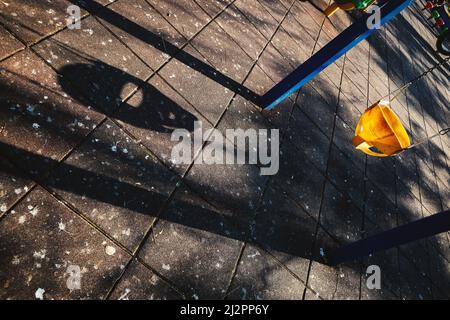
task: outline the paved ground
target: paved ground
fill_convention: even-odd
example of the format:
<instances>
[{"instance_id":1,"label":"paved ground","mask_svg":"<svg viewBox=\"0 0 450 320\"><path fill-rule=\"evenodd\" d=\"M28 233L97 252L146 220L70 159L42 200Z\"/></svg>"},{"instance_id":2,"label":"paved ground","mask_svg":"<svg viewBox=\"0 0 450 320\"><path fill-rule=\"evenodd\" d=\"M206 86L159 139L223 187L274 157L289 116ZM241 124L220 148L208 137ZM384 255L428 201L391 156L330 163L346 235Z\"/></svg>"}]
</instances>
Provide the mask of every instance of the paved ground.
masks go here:
<instances>
[{"instance_id":1,"label":"paved ground","mask_svg":"<svg viewBox=\"0 0 450 320\"><path fill-rule=\"evenodd\" d=\"M365 107L421 73L441 59L434 51L435 38L415 5L337 61L272 113L264 114L252 101L254 95L262 94L351 23L352 17L341 11L327 21L319 9L326 7L325 1L261 0L92 0L0 1L0 298L171 299L177 298L198 299L448 299L450 295L450 234L444 234L333 268L321 263L320 251L450 208L449 137L443 137L395 158L383 159L368 158L354 150L350 142L357 119ZM170 161L172 128L191 128L193 120L202 120L204 128L280 128L281 136L280 172L274 176L261 176L257 165L177 165ZM410 89L392 105L416 140L449 125L449 68L442 68ZM71 4L82 4L81 31L65 28L66 8ZM369 290L366 286L366 267L377 263L382 271L382 290ZM81 291L70 285L70 273L81 271Z\"/></svg>"}]
</instances>

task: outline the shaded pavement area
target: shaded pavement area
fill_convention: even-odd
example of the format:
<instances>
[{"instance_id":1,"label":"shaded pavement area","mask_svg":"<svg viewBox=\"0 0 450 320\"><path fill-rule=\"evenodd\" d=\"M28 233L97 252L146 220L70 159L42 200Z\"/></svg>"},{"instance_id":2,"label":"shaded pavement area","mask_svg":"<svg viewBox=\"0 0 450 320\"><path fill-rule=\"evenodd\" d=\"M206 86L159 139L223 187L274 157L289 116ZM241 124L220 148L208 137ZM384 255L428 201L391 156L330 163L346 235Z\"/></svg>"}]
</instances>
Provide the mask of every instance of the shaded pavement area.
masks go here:
<instances>
[{"instance_id":1,"label":"shaded pavement area","mask_svg":"<svg viewBox=\"0 0 450 320\"><path fill-rule=\"evenodd\" d=\"M0 299L420 299L450 299L450 233L445 233L334 267L327 266L322 260L322 252L450 208L449 136L440 137L393 158L369 158L353 149L351 141L357 120L366 107L443 60L435 51L435 36L416 3L383 28L343 56L272 112L263 112L256 104L258 98L354 21L354 16L342 11L327 20L321 11L328 5L325 1L263 0L29 0L0 2ZM173 129L182 128L192 132L194 121L202 121L203 128L280 129L280 170L275 176L261 176L259 165L230 165L178 164L171 159ZM444 65L412 87L391 105L416 142L449 126L450 68ZM381 290L368 290L366 268L375 264L382 268ZM74 4L81 7L81 30L66 28L67 7ZM80 288L70 287L74 269L81 273ZM193 146L195 154L203 147Z\"/></svg>"}]
</instances>

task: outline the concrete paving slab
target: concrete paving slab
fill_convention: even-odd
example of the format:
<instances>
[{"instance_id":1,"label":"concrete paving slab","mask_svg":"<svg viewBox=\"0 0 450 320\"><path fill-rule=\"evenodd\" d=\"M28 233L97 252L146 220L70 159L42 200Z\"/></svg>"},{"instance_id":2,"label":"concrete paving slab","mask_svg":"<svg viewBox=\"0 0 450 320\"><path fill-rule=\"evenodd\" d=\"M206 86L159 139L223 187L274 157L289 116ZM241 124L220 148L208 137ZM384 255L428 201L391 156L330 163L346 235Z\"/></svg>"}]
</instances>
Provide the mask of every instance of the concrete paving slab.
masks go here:
<instances>
[{"instance_id":1,"label":"concrete paving slab","mask_svg":"<svg viewBox=\"0 0 450 320\"><path fill-rule=\"evenodd\" d=\"M141 143L151 150L155 155L169 167L181 175L185 172L190 163L178 163L176 159L172 159L172 149L181 141L172 139L176 130L186 130L187 133L194 134L195 126L193 121L200 121L204 130L211 128L212 124L206 119L188 102L182 97L161 77L156 75L149 80L149 82L136 92L126 103L121 105L115 117L126 129L129 132L139 139ZM201 148L201 146L195 146L191 138L190 146L192 158Z\"/></svg>"},{"instance_id":2,"label":"concrete paving slab","mask_svg":"<svg viewBox=\"0 0 450 320\"><path fill-rule=\"evenodd\" d=\"M309 119L306 114L301 111L297 108L294 108L287 133L287 139L292 142L305 157L315 164L315 166L324 173L325 172L328 158L328 153L330 142L326 135Z\"/></svg>"},{"instance_id":3,"label":"concrete paving slab","mask_svg":"<svg viewBox=\"0 0 450 320\"><path fill-rule=\"evenodd\" d=\"M253 63L251 57L247 55L243 49L234 41L232 37L225 32L216 22L212 22L195 37L191 42L192 46L196 49L219 71L223 74L240 83L244 80L250 69ZM257 49L258 53L261 49Z\"/></svg>"},{"instance_id":4,"label":"concrete paving slab","mask_svg":"<svg viewBox=\"0 0 450 320\"><path fill-rule=\"evenodd\" d=\"M25 176L16 168L8 161L4 158L0 156L0 168L1 166L0 175L0 218L22 197L34 186L34 183Z\"/></svg>"},{"instance_id":5,"label":"concrete paving slab","mask_svg":"<svg viewBox=\"0 0 450 320\"><path fill-rule=\"evenodd\" d=\"M188 299L201 299L212 298L219 299L224 297L241 250L242 244L240 240L243 236L238 229L229 222L224 214L186 188L181 188L154 227L151 234L140 253L140 257L160 274L168 279L183 291Z\"/></svg>"},{"instance_id":6,"label":"concrete paving slab","mask_svg":"<svg viewBox=\"0 0 450 320\"><path fill-rule=\"evenodd\" d=\"M2 94L0 99L5 107L0 110L2 127L1 134L1 148L4 153L21 168L40 179L46 175L49 169L59 161L74 147L102 120L103 116L85 105L75 101L62 91L56 83L58 75L41 60L29 51L25 51L4 61L3 65L9 66L1 70L2 75L1 88Z\"/></svg>"},{"instance_id":7,"label":"concrete paving slab","mask_svg":"<svg viewBox=\"0 0 450 320\"><path fill-rule=\"evenodd\" d=\"M186 39L155 9L144 0L122 1L115 2L103 10L101 15L99 15L100 20L105 26L111 30L113 34L126 44L132 51L150 67L156 71L161 65L167 61L186 43ZM134 23L138 25L138 28L134 27Z\"/></svg>"},{"instance_id":8,"label":"concrete paving slab","mask_svg":"<svg viewBox=\"0 0 450 320\"><path fill-rule=\"evenodd\" d=\"M307 160L297 149L295 146L290 143L284 143L280 152L280 169L278 174L274 177L273 181L284 190L288 193L290 197L302 206L308 213L314 217L318 217L318 212L320 205L320 200L325 179L321 173L313 167L313 164Z\"/></svg>"},{"instance_id":9,"label":"concrete paving slab","mask_svg":"<svg viewBox=\"0 0 450 320\"><path fill-rule=\"evenodd\" d=\"M163 280L142 264L134 260L127 269L126 272L108 299L115 300L169 300L182 299L182 296L173 289Z\"/></svg>"},{"instance_id":10,"label":"concrete paving slab","mask_svg":"<svg viewBox=\"0 0 450 320\"><path fill-rule=\"evenodd\" d=\"M2 43L2 47L0 50L0 60L3 59L17 51L24 48L24 45L18 40L9 32L4 28L0 26L0 38Z\"/></svg>"},{"instance_id":11,"label":"concrete paving slab","mask_svg":"<svg viewBox=\"0 0 450 320\"><path fill-rule=\"evenodd\" d=\"M154 72L147 66L112 34L93 17L89 17L84 20L82 30L65 30L33 47L36 52L62 76L60 81L66 93L76 100L88 99L94 109L110 114L138 87Z\"/></svg>"},{"instance_id":12,"label":"concrete paving slab","mask_svg":"<svg viewBox=\"0 0 450 320\"><path fill-rule=\"evenodd\" d=\"M239 11L243 13L247 19L249 19L252 23L266 39L270 39L279 24L277 20L271 16L266 8L257 0L237 0L234 4L239 10Z\"/></svg>"},{"instance_id":13,"label":"concrete paving slab","mask_svg":"<svg viewBox=\"0 0 450 320\"><path fill-rule=\"evenodd\" d=\"M211 19L205 12L195 1L185 0L171 0L167 1L151 0L148 2L162 14L167 20L170 23L187 39L190 39L210 21Z\"/></svg>"},{"instance_id":14,"label":"concrete paving slab","mask_svg":"<svg viewBox=\"0 0 450 320\"><path fill-rule=\"evenodd\" d=\"M110 121L107 121L100 127L55 170L51 173L46 183L67 202L87 218L131 251L137 247L177 183L178 178L160 163L155 157L148 153L138 144L129 137L118 127Z\"/></svg>"},{"instance_id":15,"label":"concrete paving slab","mask_svg":"<svg viewBox=\"0 0 450 320\"><path fill-rule=\"evenodd\" d=\"M223 111L228 105L233 95L231 91L210 77L204 75L209 71L199 68L199 63L203 63L207 66L212 67L199 52L189 45L185 50L184 58L179 60L175 59L169 62L158 74L163 78L182 96L188 101L207 119L213 124L217 123ZM194 65L191 67L182 61L189 61Z\"/></svg>"},{"instance_id":16,"label":"concrete paving slab","mask_svg":"<svg viewBox=\"0 0 450 320\"><path fill-rule=\"evenodd\" d=\"M268 11L271 16L272 17L280 23L282 19L288 10L281 2L274 2L270 0L258 0L260 4L264 6L264 8Z\"/></svg>"},{"instance_id":17,"label":"concrete paving slab","mask_svg":"<svg viewBox=\"0 0 450 320\"><path fill-rule=\"evenodd\" d=\"M331 138L332 133L333 129L333 125L335 116L334 112L336 107L329 105L317 91L311 86L307 85L302 88L299 93L296 103L299 107L304 113L309 115L313 121L321 130L327 137Z\"/></svg>"},{"instance_id":18,"label":"concrete paving slab","mask_svg":"<svg viewBox=\"0 0 450 320\"><path fill-rule=\"evenodd\" d=\"M308 270L309 261L312 257L313 242L315 233L316 220L307 213L304 209L283 193L282 188L275 186L271 186L266 190L260 206L257 211L254 227L251 234L253 241L267 250L299 277L302 281L306 282Z\"/></svg>"},{"instance_id":19,"label":"concrete paving slab","mask_svg":"<svg viewBox=\"0 0 450 320\"><path fill-rule=\"evenodd\" d=\"M263 36L247 17L233 4L228 7L225 11L221 13L219 17L215 20L223 30L225 30L233 39L252 59L256 60L268 41Z\"/></svg>"},{"instance_id":20,"label":"concrete paving slab","mask_svg":"<svg viewBox=\"0 0 450 320\"><path fill-rule=\"evenodd\" d=\"M337 189L344 193L353 204L362 210L365 202L365 180L364 171L357 169L352 161L341 151L333 144L330 155L330 167L328 171L328 176Z\"/></svg>"},{"instance_id":21,"label":"concrete paving slab","mask_svg":"<svg viewBox=\"0 0 450 320\"><path fill-rule=\"evenodd\" d=\"M326 183L325 187L323 203L320 218L321 226L331 234L336 239L342 243L348 243L361 239L361 233L363 226L363 216L362 211L353 204L350 198L338 191L339 190L330 183Z\"/></svg>"},{"instance_id":22,"label":"concrete paving slab","mask_svg":"<svg viewBox=\"0 0 450 320\"><path fill-rule=\"evenodd\" d=\"M2 299L50 300L55 299L100 299L105 298L109 290L120 275L130 256L85 221L54 198L47 192L41 188L36 188L14 208L15 213L11 212L2 219L0 229L1 247L0 245L2 271L0 275L1 288L0 293Z\"/></svg>"},{"instance_id":23,"label":"concrete paving slab","mask_svg":"<svg viewBox=\"0 0 450 320\"><path fill-rule=\"evenodd\" d=\"M308 287L312 290L317 293L320 298L328 300L348 300L346 299L355 300L359 299L360 287L360 273L361 266L359 261L342 264L336 267L332 267L313 261L312 261L308 279ZM323 231L321 230L318 235L319 238L327 237Z\"/></svg>"},{"instance_id":24,"label":"concrete paving slab","mask_svg":"<svg viewBox=\"0 0 450 320\"><path fill-rule=\"evenodd\" d=\"M210 17L214 17L218 14L228 5L234 1L232 0L196 0L197 4L205 11L207 12Z\"/></svg>"},{"instance_id":25,"label":"concrete paving slab","mask_svg":"<svg viewBox=\"0 0 450 320\"><path fill-rule=\"evenodd\" d=\"M0 6L2 14L0 17L0 23L7 26L12 33L23 42L30 45L52 33L65 27L66 25L67 8L74 3L70 1L64 0L53 0L51 6L42 6L39 1L27 0L21 0L19 1L10 1L1 3Z\"/></svg>"},{"instance_id":26,"label":"concrete paving slab","mask_svg":"<svg viewBox=\"0 0 450 320\"><path fill-rule=\"evenodd\" d=\"M249 300L262 299L292 299L297 300L302 298L305 287L303 283L293 276L285 269L278 264L275 260L264 252L253 246L247 246L242 255L242 259L239 263L236 275L233 282L230 287L230 291L227 297L229 299Z\"/></svg>"}]
</instances>

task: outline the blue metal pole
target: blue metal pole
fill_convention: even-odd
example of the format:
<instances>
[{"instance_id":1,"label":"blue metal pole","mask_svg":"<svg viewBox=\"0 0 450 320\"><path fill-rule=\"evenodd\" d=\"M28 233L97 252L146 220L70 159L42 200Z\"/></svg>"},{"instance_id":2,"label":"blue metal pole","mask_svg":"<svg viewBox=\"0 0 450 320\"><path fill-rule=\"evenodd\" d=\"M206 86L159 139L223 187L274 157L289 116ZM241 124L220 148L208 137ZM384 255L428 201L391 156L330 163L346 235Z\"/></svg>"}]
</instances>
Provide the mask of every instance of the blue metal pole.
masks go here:
<instances>
[{"instance_id":1,"label":"blue metal pole","mask_svg":"<svg viewBox=\"0 0 450 320\"><path fill-rule=\"evenodd\" d=\"M367 19L372 15L367 13L346 29L330 42L300 66L261 97L260 103L264 109L271 110L278 104L287 98L319 73L360 42L372 34L377 29L371 29L367 27ZM416 0L387 0L381 7L381 17L380 26L386 23L415 1Z\"/></svg>"}]
</instances>

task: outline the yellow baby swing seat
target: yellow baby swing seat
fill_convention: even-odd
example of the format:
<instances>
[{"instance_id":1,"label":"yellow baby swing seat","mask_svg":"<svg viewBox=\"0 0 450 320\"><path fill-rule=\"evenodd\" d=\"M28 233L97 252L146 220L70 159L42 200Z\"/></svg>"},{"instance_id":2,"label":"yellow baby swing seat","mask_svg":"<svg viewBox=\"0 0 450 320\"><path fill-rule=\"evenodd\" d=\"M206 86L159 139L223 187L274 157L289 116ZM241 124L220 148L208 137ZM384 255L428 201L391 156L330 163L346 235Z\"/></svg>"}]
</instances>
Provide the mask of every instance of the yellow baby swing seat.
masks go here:
<instances>
[{"instance_id":1,"label":"yellow baby swing seat","mask_svg":"<svg viewBox=\"0 0 450 320\"><path fill-rule=\"evenodd\" d=\"M385 157L394 155L406 149L410 146L410 140L407 132L398 117L389 106L389 101L380 100L367 109L359 119L352 142L355 148L369 155L379 157Z\"/></svg>"}]
</instances>

